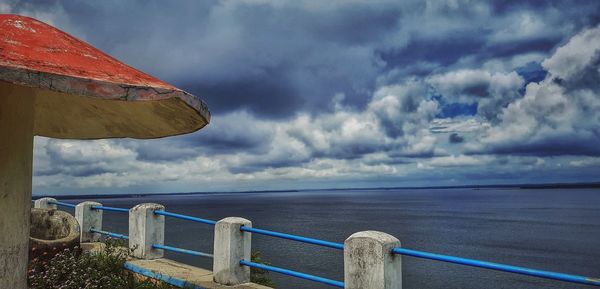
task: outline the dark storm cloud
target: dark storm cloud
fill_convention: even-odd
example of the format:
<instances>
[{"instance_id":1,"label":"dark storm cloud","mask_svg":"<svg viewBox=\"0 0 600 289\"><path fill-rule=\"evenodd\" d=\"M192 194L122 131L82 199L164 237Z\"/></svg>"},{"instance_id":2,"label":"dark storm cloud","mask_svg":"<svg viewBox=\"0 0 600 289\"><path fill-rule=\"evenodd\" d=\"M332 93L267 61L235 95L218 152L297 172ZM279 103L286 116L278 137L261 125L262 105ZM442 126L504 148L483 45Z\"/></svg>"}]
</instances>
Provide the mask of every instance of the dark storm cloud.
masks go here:
<instances>
[{"instance_id":1,"label":"dark storm cloud","mask_svg":"<svg viewBox=\"0 0 600 289\"><path fill-rule=\"evenodd\" d=\"M600 146L597 145L600 141L600 138L596 137L587 138L574 134L572 135L566 135L555 138L546 138L532 142L516 142L497 147L491 149L491 152L495 154L526 155L539 156L543 157L548 156L566 155L589 156L600 156Z\"/></svg>"},{"instance_id":2,"label":"dark storm cloud","mask_svg":"<svg viewBox=\"0 0 600 289\"><path fill-rule=\"evenodd\" d=\"M597 49L594 54L591 58L589 62L577 73L571 75L567 78L559 76L555 77L554 80L555 82L563 87L569 92L577 93L578 90L588 90L594 92L600 91L600 49Z\"/></svg>"},{"instance_id":3,"label":"dark storm cloud","mask_svg":"<svg viewBox=\"0 0 600 289\"><path fill-rule=\"evenodd\" d=\"M560 44L563 39L562 35L548 35L540 37L533 36L532 38L513 41L506 43L495 44L487 46L479 52L478 50L478 57L483 60L493 58L497 58L518 55L524 53L536 52L545 53L551 52L556 45Z\"/></svg>"},{"instance_id":4,"label":"dark storm cloud","mask_svg":"<svg viewBox=\"0 0 600 289\"><path fill-rule=\"evenodd\" d=\"M153 140L147 140L142 142L133 140L118 140L117 142L137 152L137 160L157 162L175 162L194 158L203 155L211 155L240 153L263 154L267 152L272 145L273 135L272 123L263 122L244 112L238 112L214 117L211 123L200 132L185 135Z\"/></svg>"},{"instance_id":5,"label":"dark storm cloud","mask_svg":"<svg viewBox=\"0 0 600 289\"><path fill-rule=\"evenodd\" d=\"M168 138L170 139L152 140L141 142L123 141L123 145L128 146L135 150L137 153L136 159L144 161L159 162L167 161L168 162L175 162L195 157L201 154L201 150L197 148L182 146L174 139Z\"/></svg>"},{"instance_id":6,"label":"dark storm cloud","mask_svg":"<svg viewBox=\"0 0 600 289\"><path fill-rule=\"evenodd\" d=\"M255 75L244 78L237 76L237 79L231 79L219 81L212 83L197 83L183 84L190 92L205 96L206 100L210 106L211 111L218 113L223 113L239 109L246 109L258 115L268 116L280 118L292 116L304 102L302 98L294 88L294 84L282 77L287 74L285 68L276 68L274 69L265 69Z\"/></svg>"},{"instance_id":7,"label":"dark storm cloud","mask_svg":"<svg viewBox=\"0 0 600 289\"><path fill-rule=\"evenodd\" d=\"M101 166L87 165L81 166L66 166L60 167L56 166L46 170L36 170L34 173L35 176L50 176L59 174L72 177L85 177L98 175L115 172L114 170Z\"/></svg>"},{"instance_id":8,"label":"dark storm cloud","mask_svg":"<svg viewBox=\"0 0 600 289\"><path fill-rule=\"evenodd\" d=\"M464 141L464 137L463 137L456 133L451 133L449 136L449 142L454 144L459 143L465 142Z\"/></svg>"},{"instance_id":9,"label":"dark storm cloud","mask_svg":"<svg viewBox=\"0 0 600 289\"><path fill-rule=\"evenodd\" d=\"M345 102L358 106L365 104L378 72L377 64L369 46L393 30L399 7L361 5L346 5L312 10L292 3L278 5L238 2L183 1L173 5L169 2L160 3L111 1L103 2L74 2L59 3L66 13L74 34L80 34L98 47L134 65L159 76L205 98L213 113L223 113L245 108L262 117L286 118L300 110L323 111L328 109L328 103L337 93L346 94Z\"/></svg>"},{"instance_id":10,"label":"dark storm cloud","mask_svg":"<svg viewBox=\"0 0 600 289\"><path fill-rule=\"evenodd\" d=\"M64 13L66 17L57 19L56 24L86 39L96 46L133 65L204 97L215 115L245 109L260 117L287 118L300 111L318 113L331 110L330 102L336 94L344 95L343 103L359 109L367 104L379 77L393 69L422 76L441 66L452 65L465 56L480 57L479 61L531 52L547 52L562 39L563 33L552 33L498 42L491 41L494 32L513 22L513 14L522 13L535 16L546 25L545 31L558 30L556 16L551 10L564 9L577 28L595 22L592 0L568 8L566 2L541 5L493 3L488 13L485 3L459 3L455 7L448 3L436 3L383 1L376 3L349 2L336 4L296 1L278 3L233 1L188 1L166 2L131 1L50 1L28 2L16 2L15 10L32 9Z\"/></svg>"},{"instance_id":11,"label":"dark storm cloud","mask_svg":"<svg viewBox=\"0 0 600 289\"><path fill-rule=\"evenodd\" d=\"M583 1L561 0L548 1L526 0L494 0L489 2L491 7L496 14L501 15L521 10L530 11L548 9L552 9L556 11L560 11L562 15L569 18L571 23L572 22L580 23L584 25L593 25L598 23L593 20L600 20L598 13L583 14L584 11L597 11L598 7L596 2L592 0ZM578 15L581 17L572 17Z\"/></svg>"},{"instance_id":12,"label":"dark storm cloud","mask_svg":"<svg viewBox=\"0 0 600 289\"><path fill-rule=\"evenodd\" d=\"M477 36L484 34L486 31L469 30L464 31L460 31L439 39L413 39L407 46L400 49L396 48L391 48L387 50L378 50L377 52L379 57L386 62L386 67L389 69L400 67L409 66L418 61L426 61L433 62L441 66L449 65L454 63L462 57L480 52L485 44L485 39Z\"/></svg>"},{"instance_id":13,"label":"dark storm cloud","mask_svg":"<svg viewBox=\"0 0 600 289\"><path fill-rule=\"evenodd\" d=\"M229 167L227 170L233 174L249 174L263 171L267 169L272 169L292 167L300 166L308 162L310 159L301 159L297 160L289 159L279 159L277 160L259 160L247 163L243 165L233 166Z\"/></svg>"},{"instance_id":14,"label":"dark storm cloud","mask_svg":"<svg viewBox=\"0 0 600 289\"><path fill-rule=\"evenodd\" d=\"M179 140L180 144L187 146L196 146L199 152L204 154L209 153L215 154L224 153L247 152L250 153L264 153L270 144L271 135L264 135L256 134L250 130L245 134L241 135L227 134L223 134L222 132L214 133L199 134L192 136L183 138Z\"/></svg>"}]
</instances>

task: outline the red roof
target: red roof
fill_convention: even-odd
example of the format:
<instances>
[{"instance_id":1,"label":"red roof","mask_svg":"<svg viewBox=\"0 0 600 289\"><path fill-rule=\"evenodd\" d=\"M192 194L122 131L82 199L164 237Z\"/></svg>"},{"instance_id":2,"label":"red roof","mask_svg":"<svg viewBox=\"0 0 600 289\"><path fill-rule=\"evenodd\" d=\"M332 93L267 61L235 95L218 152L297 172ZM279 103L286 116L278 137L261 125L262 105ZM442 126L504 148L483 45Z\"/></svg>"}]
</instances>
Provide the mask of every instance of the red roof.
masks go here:
<instances>
[{"instance_id":1,"label":"red roof","mask_svg":"<svg viewBox=\"0 0 600 289\"><path fill-rule=\"evenodd\" d=\"M164 82L124 64L84 42L58 29L37 20L22 15L0 15L0 67L9 68L23 69L35 72L43 72L60 75L135 86L146 86L171 90L176 88Z\"/></svg>"},{"instance_id":2,"label":"red roof","mask_svg":"<svg viewBox=\"0 0 600 289\"><path fill-rule=\"evenodd\" d=\"M61 138L81 138L86 139L114 137L154 138L191 132L204 127L210 120L210 113L205 103L199 98L120 62L90 45L71 36L49 25L28 17L16 15L0 15L0 85L8 83L19 86L40 89L44 92L44 97L39 97L36 103L35 114L36 119L35 130L37 135ZM60 106L66 96L74 97L68 101L69 110ZM118 114L118 119L111 119Z\"/></svg>"}]
</instances>

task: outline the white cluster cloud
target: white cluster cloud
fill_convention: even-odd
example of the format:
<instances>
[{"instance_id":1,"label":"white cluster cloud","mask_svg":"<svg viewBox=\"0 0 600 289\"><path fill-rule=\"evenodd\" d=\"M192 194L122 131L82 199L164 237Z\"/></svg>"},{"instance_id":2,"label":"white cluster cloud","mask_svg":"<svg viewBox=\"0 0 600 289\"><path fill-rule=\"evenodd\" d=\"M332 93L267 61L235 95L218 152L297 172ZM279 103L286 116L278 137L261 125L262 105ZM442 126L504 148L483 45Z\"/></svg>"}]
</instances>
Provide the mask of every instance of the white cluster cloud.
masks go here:
<instances>
[{"instance_id":1,"label":"white cluster cloud","mask_svg":"<svg viewBox=\"0 0 600 289\"><path fill-rule=\"evenodd\" d=\"M571 154L596 155L600 154L600 117L597 113L600 108L600 26L577 34L541 64L549 71L546 79L539 83L527 84L525 96L511 103L498 115L499 123L488 130L481 140L482 149L490 152L558 155Z\"/></svg>"},{"instance_id":2,"label":"white cluster cloud","mask_svg":"<svg viewBox=\"0 0 600 289\"><path fill-rule=\"evenodd\" d=\"M600 27L586 30L572 37L567 44L558 48L554 54L549 58L543 61L542 65L555 77L567 80L580 78L582 73L584 73L591 69L594 72L598 73L598 63L600 56Z\"/></svg>"},{"instance_id":3,"label":"white cluster cloud","mask_svg":"<svg viewBox=\"0 0 600 289\"><path fill-rule=\"evenodd\" d=\"M34 160L35 171L34 186L42 188L61 187L81 191L90 188L111 188L117 190L129 187L141 186L149 189L166 185L171 185L175 182L184 182L197 178L202 181L210 180L223 171L219 161L208 157L198 157L179 162L173 162L167 163L139 160L137 151L115 140L77 141L50 139L36 136ZM216 178L220 181L225 181L225 178Z\"/></svg>"},{"instance_id":4,"label":"white cluster cloud","mask_svg":"<svg viewBox=\"0 0 600 289\"><path fill-rule=\"evenodd\" d=\"M371 101L363 111L354 111L350 109L341 109L314 117L303 115L290 122L284 129L285 133L299 140L312 149L315 155L329 157L339 157L358 156L369 153L384 151L390 152L396 155L431 155L433 151L433 140L428 129L430 121L434 119L438 109L437 103L427 98L426 88L423 83L415 80L410 80L402 84L381 87L375 92Z\"/></svg>"},{"instance_id":5,"label":"white cluster cloud","mask_svg":"<svg viewBox=\"0 0 600 289\"><path fill-rule=\"evenodd\" d=\"M425 84L414 79L402 84L382 87L375 92L372 100L363 111L352 111L340 107L334 112L315 116L300 114L287 122L260 120L247 113L231 113L214 119L216 129L207 133L207 139L224 145L239 142L250 147L235 152L199 147L195 149L196 153L182 158L174 157L168 151L189 149L194 145L184 138L169 144L168 139L149 142L148 147L142 142L117 140L73 141L37 138L35 163L36 169L35 186L40 187L64 186L78 188L103 188L140 186L170 181L195 182L267 181L279 178L299 179L303 177L318 178L370 177L389 174L402 175L395 162L405 165L399 159L416 156L434 155L435 139L428 127L438 110L436 101L425 99L426 93ZM244 139L245 133L259 130L262 135L257 141ZM162 158L165 154L172 157L170 163Z\"/></svg>"}]
</instances>

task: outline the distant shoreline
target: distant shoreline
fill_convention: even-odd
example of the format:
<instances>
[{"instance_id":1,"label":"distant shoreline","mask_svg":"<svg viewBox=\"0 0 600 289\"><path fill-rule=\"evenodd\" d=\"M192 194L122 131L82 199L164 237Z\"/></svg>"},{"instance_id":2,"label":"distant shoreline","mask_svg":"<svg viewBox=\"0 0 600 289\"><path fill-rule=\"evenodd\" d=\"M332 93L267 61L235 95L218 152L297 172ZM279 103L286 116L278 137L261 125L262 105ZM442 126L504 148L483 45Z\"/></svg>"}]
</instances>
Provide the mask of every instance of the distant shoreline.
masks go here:
<instances>
[{"instance_id":1,"label":"distant shoreline","mask_svg":"<svg viewBox=\"0 0 600 289\"><path fill-rule=\"evenodd\" d=\"M437 189L457 189L461 188L470 189L499 188L497 189L559 189L570 188L574 189L595 188L600 188L600 182L588 182L586 183L559 183L537 184L516 184L494 185L473 185L451 186L436 186L414 187L376 187L354 188L334 188L312 189L280 190L261 190L245 191L223 192L189 192L167 193L138 193L116 194L97 194L75 195L59 195L45 194L32 196L33 198L52 197L62 199L71 199L126 198L130 198L152 196L175 196L200 195L235 194L270 193L288 193L299 192L322 191L347 191L370 190L408 190Z\"/></svg>"}]
</instances>

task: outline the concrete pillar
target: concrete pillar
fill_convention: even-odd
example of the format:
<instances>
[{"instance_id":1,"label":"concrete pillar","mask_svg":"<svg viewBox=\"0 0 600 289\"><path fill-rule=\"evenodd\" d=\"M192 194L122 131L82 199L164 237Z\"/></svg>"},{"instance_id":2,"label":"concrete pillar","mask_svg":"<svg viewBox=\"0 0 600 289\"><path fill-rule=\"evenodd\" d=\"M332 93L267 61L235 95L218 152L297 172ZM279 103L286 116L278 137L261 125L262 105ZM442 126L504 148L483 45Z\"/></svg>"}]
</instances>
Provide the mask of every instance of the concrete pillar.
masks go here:
<instances>
[{"instance_id":1,"label":"concrete pillar","mask_svg":"<svg viewBox=\"0 0 600 289\"><path fill-rule=\"evenodd\" d=\"M98 210L91 208L94 206L101 206L101 203L88 201L84 201L76 205L75 210L75 217L79 223L80 227L80 243L89 242L97 242L100 238L100 234L90 232L90 229L102 230L102 217L103 213L102 210Z\"/></svg>"},{"instance_id":2,"label":"concrete pillar","mask_svg":"<svg viewBox=\"0 0 600 289\"><path fill-rule=\"evenodd\" d=\"M401 246L400 241L396 238L386 233L374 231L365 231L355 233L345 240L344 247L344 280L346 289L402 289L401 255L392 254L392 249Z\"/></svg>"},{"instance_id":3,"label":"concrete pillar","mask_svg":"<svg viewBox=\"0 0 600 289\"><path fill-rule=\"evenodd\" d=\"M240 231L241 226L251 227L252 223L247 219L235 217L228 217L217 222L215 226L214 243L213 276L216 283L224 285L236 285L250 282L250 268L239 264L241 259L250 260L251 256L251 233Z\"/></svg>"},{"instance_id":4,"label":"concrete pillar","mask_svg":"<svg viewBox=\"0 0 600 289\"><path fill-rule=\"evenodd\" d=\"M35 200L34 204L34 208L47 209L57 209L57 205L55 204L49 204L52 202L56 202L57 200L53 198L45 197L43 198L42 198Z\"/></svg>"},{"instance_id":5,"label":"concrete pillar","mask_svg":"<svg viewBox=\"0 0 600 289\"><path fill-rule=\"evenodd\" d=\"M0 81L0 288L27 289L27 273L28 251L32 182L33 129L34 127L34 99L35 92L30 88L16 86Z\"/></svg>"},{"instance_id":6,"label":"concrete pillar","mask_svg":"<svg viewBox=\"0 0 600 289\"><path fill-rule=\"evenodd\" d=\"M154 214L154 211L160 210L164 210L164 206L159 204L149 203L143 203L134 207L129 210L129 248L133 250L132 256L143 259L153 259L162 258L164 253L162 249L156 249L151 246L154 244L164 245L164 216Z\"/></svg>"}]
</instances>

